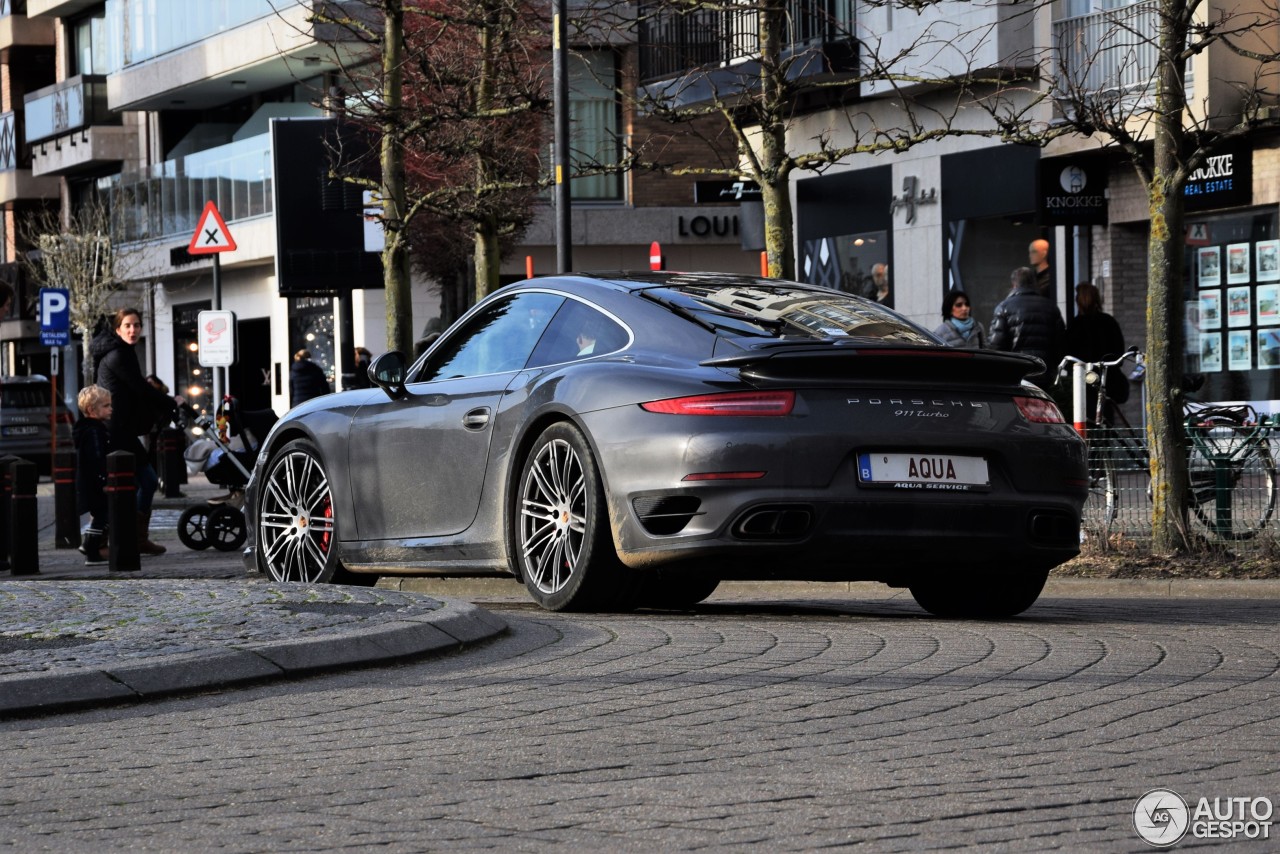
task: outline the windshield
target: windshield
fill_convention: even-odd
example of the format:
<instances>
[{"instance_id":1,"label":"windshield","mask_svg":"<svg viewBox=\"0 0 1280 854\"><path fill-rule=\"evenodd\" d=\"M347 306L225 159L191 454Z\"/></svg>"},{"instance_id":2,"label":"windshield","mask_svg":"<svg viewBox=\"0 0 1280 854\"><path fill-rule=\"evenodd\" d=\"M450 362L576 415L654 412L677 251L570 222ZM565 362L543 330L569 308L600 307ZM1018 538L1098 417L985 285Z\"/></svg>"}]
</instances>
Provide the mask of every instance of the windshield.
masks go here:
<instances>
[{"instance_id":1,"label":"windshield","mask_svg":"<svg viewBox=\"0 0 1280 854\"><path fill-rule=\"evenodd\" d=\"M839 292L812 288L752 283L748 284L684 284L643 290L643 295L710 329L749 336L827 340L872 339L915 344L936 344L935 339L924 330L876 303Z\"/></svg>"}]
</instances>

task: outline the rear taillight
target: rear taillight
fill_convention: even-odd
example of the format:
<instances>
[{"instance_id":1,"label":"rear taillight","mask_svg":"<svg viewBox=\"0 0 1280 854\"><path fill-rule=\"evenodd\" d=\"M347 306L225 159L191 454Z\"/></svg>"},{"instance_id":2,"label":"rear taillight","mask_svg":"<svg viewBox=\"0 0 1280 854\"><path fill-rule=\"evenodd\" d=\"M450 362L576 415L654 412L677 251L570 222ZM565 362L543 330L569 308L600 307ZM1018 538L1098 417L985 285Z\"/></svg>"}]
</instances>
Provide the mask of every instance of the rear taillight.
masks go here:
<instances>
[{"instance_id":1,"label":"rear taillight","mask_svg":"<svg viewBox=\"0 0 1280 854\"><path fill-rule=\"evenodd\" d=\"M665 414L715 416L780 416L790 414L794 406L795 391L764 391L760 392L733 392L666 399L639 404L646 411Z\"/></svg>"},{"instance_id":2,"label":"rear taillight","mask_svg":"<svg viewBox=\"0 0 1280 854\"><path fill-rule=\"evenodd\" d=\"M1043 398L1022 396L1015 396L1014 401L1023 417L1034 423L1065 423L1065 420L1057 406L1053 402Z\"/></svg>"}]
</instances>

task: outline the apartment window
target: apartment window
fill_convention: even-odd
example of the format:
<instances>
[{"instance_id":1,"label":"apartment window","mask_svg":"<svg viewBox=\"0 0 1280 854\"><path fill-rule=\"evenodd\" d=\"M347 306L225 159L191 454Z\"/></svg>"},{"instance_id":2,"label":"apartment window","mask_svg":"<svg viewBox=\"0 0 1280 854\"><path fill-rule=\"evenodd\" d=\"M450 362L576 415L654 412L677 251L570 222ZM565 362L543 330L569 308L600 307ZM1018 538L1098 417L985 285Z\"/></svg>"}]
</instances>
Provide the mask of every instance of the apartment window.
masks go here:
<instances>
[{"instance_id":1,"label":"apartment window","mask_svg":"<svg viewBox=\"0 0 1280 854\"><path fill-rule=\"evenodd\" d=\"M90 74L103 75L111 72L107 46L105 9L95 14L73 21L68 28L68 34L71 42L68 53L70 65L69 76L86 75Z\"/></svg>"},{"instance_id":2,"label":"apartment window","mask_svg":"<svg viewBox=\"0 0 1280 854\"><path fill-rule=\"evenodd\" d=\"M572 162L574 172L616 166L621 158L620 118L619 114L617 56L611 51L585 51L570 57L569 73ZM618 174L598 174L575 178L571 182L571 199L586 201L622 201L622 176Z\"/></svg>"}]
</instances>

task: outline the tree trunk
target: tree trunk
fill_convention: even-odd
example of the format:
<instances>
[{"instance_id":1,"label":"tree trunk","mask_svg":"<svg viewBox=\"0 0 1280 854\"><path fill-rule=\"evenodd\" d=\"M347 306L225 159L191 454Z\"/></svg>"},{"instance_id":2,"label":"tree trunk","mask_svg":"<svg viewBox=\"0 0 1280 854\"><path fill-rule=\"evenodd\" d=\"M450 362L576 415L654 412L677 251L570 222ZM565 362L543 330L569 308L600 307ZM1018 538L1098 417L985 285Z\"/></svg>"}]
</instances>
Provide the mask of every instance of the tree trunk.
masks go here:
<instances>
[{"instance_id":1,"label":"tree trunk","mask_svg":"<svg viewBox=\"0 0 1280 854\"><path fill-rule=\"evenodd\" d=\"M83 381L81 388L94 384L96 380L94 362L90 350L93 334L93 329L87 326L81 330L83 358L81 369Z\"/></svg>"},{"instance_id":2,"label":"tree trunk","mask_svg":"<svg viewBox=\"0 0 1280 854\"><path fill-rule=\"evenodd\" d=\"M474 257L475 285L475 301L480 301L499 286L500 250L496 225L488 218L477 223L475 228Z\"/></svg>"},{"instance_id":3,"label":"tree trunk","mask_svg":"<svg viewBox=\"0 0 1280 854\"><path fill-rule=\"evenodd\" d=\"M759 16L760 72L763 105L757 162L758 179L762 192L765 240L770 278L795 279L795 258L793 240L793 213L789 188L790 171L786 143L786 122L789 97L781 64L784 36L787 31L787 4L782 0L764 0Z\"/></svg>"},{"instance_id":4,"label":"tree trunk","mask_svg":"<svg viewBox=\"0 0 1280 854\"><path fill-rule=\"evenodd\" d=\"M1148 417L1147 438L1151 461L1153 553L1167 554L1186 550L1187 494L1188 480L1182 404L1183 306L1183 280L1185 247L1183 190L1186 179L1184 165L1185 62L1179 57L1187 34L1180 25L1186 0L1162 0L1159 18L1159 43L1162 59L1158 64L1151 182L1148 188L1150 209L1149 258L1147 306L1147 367L1146 376Z\"/></svg>"},{"instance_id":5,"label":"tree trunk","mask_svg":"<svg viewBox=\"0 0 1280 854\"><path fill-rule=\"evenodd\" d=\"M400 132L403 72L403 10L398 1L386 4L382 62L383 80L382 91L384 114L381 130L380 162L382 174L381 190L385 243L381 256L384 273L388 349L409 353L413 347L411 287L406 225L407 199L402 141Z\"/></svg>"},{"instance_id":6,"label":"tree trunk","mask_svg":"<svg viewBox=\"0 0 1280 854\"><path fill-rule=\"evenodd\" d=\"M768 270L770 278L795 279L795 256L792 236L793 228L793 214L787 178L783 178L780 182L761 182L764 219L765 245L768 261Z\"/></svg>"}]
</instances>

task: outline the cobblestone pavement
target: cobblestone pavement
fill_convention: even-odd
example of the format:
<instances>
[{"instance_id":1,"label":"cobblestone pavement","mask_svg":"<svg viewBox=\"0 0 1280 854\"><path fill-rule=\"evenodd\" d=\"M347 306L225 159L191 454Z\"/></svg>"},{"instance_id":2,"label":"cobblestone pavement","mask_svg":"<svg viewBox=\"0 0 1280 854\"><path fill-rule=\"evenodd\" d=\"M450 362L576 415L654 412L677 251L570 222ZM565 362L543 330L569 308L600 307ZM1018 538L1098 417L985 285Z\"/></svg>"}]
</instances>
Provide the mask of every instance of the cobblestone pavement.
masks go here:
<instances>
[{"instance_id":1,"label":"cobblestone pavement","mask_svg":"<svg viewBox=\"0 0 1280 854\"><path fill-rule=\"evenodd\" d=\"M131 847L153 850L694 850L859 848L876 852L960 846L994 850L1149 850L1132 829L1133 805L1149 789L1167 786L1187 798L1280 797L1280 765L1276 764L1280 602L1274 599L1048 598L1017 621L978 623L935 621L904 599L777 601L742 595L680 614L556 615L506 600L486 603L509 623L510 634L460 656L154 703L0 724L0 848L78 850ZM1231 841L1229 850L1275 850L1269 841Z\"/></svg>"}]
</instances>

